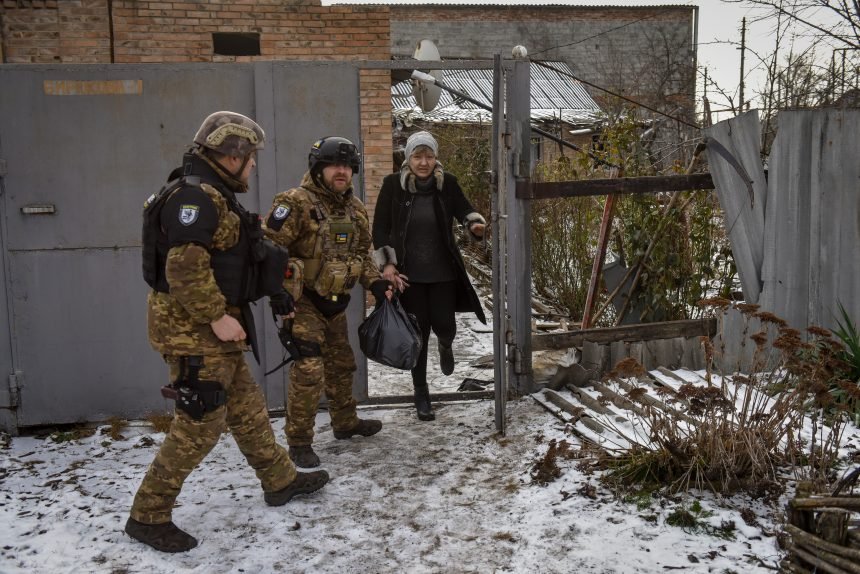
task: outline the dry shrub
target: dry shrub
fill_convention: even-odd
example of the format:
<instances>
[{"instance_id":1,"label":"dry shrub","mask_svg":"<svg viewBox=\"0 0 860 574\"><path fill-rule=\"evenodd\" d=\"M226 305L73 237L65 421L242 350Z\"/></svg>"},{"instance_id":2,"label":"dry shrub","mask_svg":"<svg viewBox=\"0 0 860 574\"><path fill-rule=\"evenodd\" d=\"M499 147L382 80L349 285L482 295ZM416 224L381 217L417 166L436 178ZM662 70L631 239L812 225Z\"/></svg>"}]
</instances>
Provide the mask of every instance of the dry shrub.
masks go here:
<instances>
[{"instance_id":1,"label":"dry shrub","mask_svg":"<svg viewBox=\"0 0 860 574\"><path fill-rule=\"evenodd\" d=\"M755 316L762 322L763 330L749 336L756 343L756 353L767 354L775 352L765 345L769 339L781 357L778 368L746 376L725 377L707 387L684 385L663 400L674 401L669 409L657 408L643 401L637 390L626 393L627 398L638 404L645 413L643 440L618 459L605 478L614 487L666 486L674 492L697 488L727 494L742 491L758 496L772 496L781 492L786 469L792 469L798 478L825 487L834 480L840 440L849 409L847 403L838 401L832 389L856 389L856 384L845 379L846 367L841 354L842 346L825 329L810 329L808 341L777 316L757 311L755 306L735 307L743 313ZM725 309L721 302L711 301L712 306Z\"/></svg>"},{"instance_id":2,"label":"dry shrub","mask_svg":"<svg viewBox=\"0 0 860 574\"><path fill-rule=\"evenodd\" d=\"M169 431L173 416L171 413L151 413L145 418L152 426L155 431L165 433Z\"/></svg>"},{"instance_id":3,"label":"dry shrub","mask_svg":"<svg viewBox=\"0 0 860 574\"><path fill-rule=\"evenodd\" d=\"M561 470L556 462L558 458L570 459L577 458L579 451L573 449L571 444L564 440L557 441L553 438L549 443L546 453L535 461L532 466L531 471L532 482L544 486L553 481L561 476Z\"/></svg>"},{"instance_id":4,"label":"dry shrub","mask_svg":"<svg viewBox=\"0 0 860 574\"><path fill-rule=\"evenodd\" d=\"M122 431L129 425L126 420L116 417L111 417L106 421L108 426L101 429L100 433L104 435L109 435L113 441L124 440L126 438L122 435Z\"/></svg>"}]
</instances>

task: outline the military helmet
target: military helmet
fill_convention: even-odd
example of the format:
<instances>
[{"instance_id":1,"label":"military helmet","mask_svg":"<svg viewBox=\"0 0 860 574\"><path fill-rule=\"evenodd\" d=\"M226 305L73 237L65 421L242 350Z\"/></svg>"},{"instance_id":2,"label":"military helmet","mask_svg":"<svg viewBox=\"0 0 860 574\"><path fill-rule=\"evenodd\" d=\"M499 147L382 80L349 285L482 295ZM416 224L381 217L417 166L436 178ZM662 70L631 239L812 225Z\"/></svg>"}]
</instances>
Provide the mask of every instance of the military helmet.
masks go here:
<instances>
[{"instance_id":1,"label":"military helmet","mask_svg":"<svg viewBox=\"0 0 860 574\"><path fill-rule=\"evenodd\" d=\"M228 111L218 111L210 115L203 121L194 138L194 143L203 147L228 156L243 157L254 151L264 148L265 133L263 129L253 120L241 114Z\"/></svg>"},{"instance_id":2,"label":"military helmet","mask_svg":"<svg viewBox=\"0 0 860 574\"><path fill-rule=\"evenodd\" d=\"M313 174L321 170L325 165L334 164L342 164L349 165L352 169L353 173L358 173L361 162L361 157L355 145L348 139L341 137L327 137L319 140L314 143L311 148L308 160L309 171Z\"/></svg>"}]
</instances>

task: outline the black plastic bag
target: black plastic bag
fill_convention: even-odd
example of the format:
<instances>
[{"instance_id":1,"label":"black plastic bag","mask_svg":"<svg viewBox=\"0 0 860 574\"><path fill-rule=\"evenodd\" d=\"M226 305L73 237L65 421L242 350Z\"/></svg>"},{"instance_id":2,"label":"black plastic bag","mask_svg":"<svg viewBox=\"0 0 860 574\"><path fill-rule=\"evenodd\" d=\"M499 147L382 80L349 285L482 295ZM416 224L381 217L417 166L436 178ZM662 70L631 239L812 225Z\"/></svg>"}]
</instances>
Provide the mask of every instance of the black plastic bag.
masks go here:
<instances>
[{"instance_id":1,"label":"black plastic bag","mask_svg":"<svg viewBox=\"0 0 860 574\"><path fill-rule=\"evenodd\" d=\"M358 330L360 347L368 359L399 369L410 370L416 366L422 347L422 338L420 328L414 315L406 313L396 295L391 300L384 298L379 306L363 321Z\"/></svg>"}]
</instances>

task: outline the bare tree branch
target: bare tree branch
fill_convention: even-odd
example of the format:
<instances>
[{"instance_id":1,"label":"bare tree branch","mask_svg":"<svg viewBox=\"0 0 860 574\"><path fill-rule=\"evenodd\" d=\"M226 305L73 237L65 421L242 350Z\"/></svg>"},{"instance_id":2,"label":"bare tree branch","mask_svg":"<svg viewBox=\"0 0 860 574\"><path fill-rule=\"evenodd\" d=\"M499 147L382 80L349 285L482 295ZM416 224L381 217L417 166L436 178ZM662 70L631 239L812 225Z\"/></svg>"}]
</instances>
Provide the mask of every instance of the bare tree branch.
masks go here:
<instances>
[{"instance_id":1,"label":"bare tree branch","mask_svg":"<svg viewBox=\"0 0 860 574\"><path fill-rule=\"evenodd\" d=\"M840 10L838 6L833 6L829 0L818 0L807 3L801 2L795 2L792 9L788 9L783 6L783 2L776 0L723 0L729 3L745 3L768 8L776 13L781 14L806 26L820 32L836 41L846 44L850 47L860 49L860 34L858 34L858 26L860 26L860 13L857 9L858 0L851 0L856 7L853 13L846 5L844 10ZM855 38L846 37L813 22L805 17L800 17L803 10L813 8L825 8L834 11L849 26L854 33Z\"/></svg>"}]
</instances>

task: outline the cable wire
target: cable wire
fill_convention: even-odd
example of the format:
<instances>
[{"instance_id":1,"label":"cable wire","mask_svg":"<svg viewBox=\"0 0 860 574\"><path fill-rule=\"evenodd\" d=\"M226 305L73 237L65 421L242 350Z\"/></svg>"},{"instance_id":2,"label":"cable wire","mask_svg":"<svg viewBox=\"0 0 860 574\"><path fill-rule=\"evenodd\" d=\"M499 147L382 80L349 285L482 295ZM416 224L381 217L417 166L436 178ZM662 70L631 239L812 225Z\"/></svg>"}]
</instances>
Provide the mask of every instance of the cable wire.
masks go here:
<instances>
[{"instance_id":1,"label":"cable wire","mask_svg":"<svg viewBox=\"0 0 860 574\"><path fill-rule=\"evenodd\" d=\"M530 60L536 64L553 71L561 75L569 77L579 82L597 89L638 106L649 110L655 113L690 127L697 129L702 128L683 119L671 115L632 99L595 84L582 79L565 71L556 69L544 61Z\"/></svg>"},{"instance_id":2,"label":"cable wire","mask_svg":"<svg viewBox=\"0 0 860 574\"><path fill-rule=\"evenodd\" d=\"M632 25L658 16L658 12L653 14L639 19L598 33L583 39L566 44L563 44L535 52L534 53L535 55L559 48L567 47L579 44L595 38Z\"/></svg>"}]
</instances>

